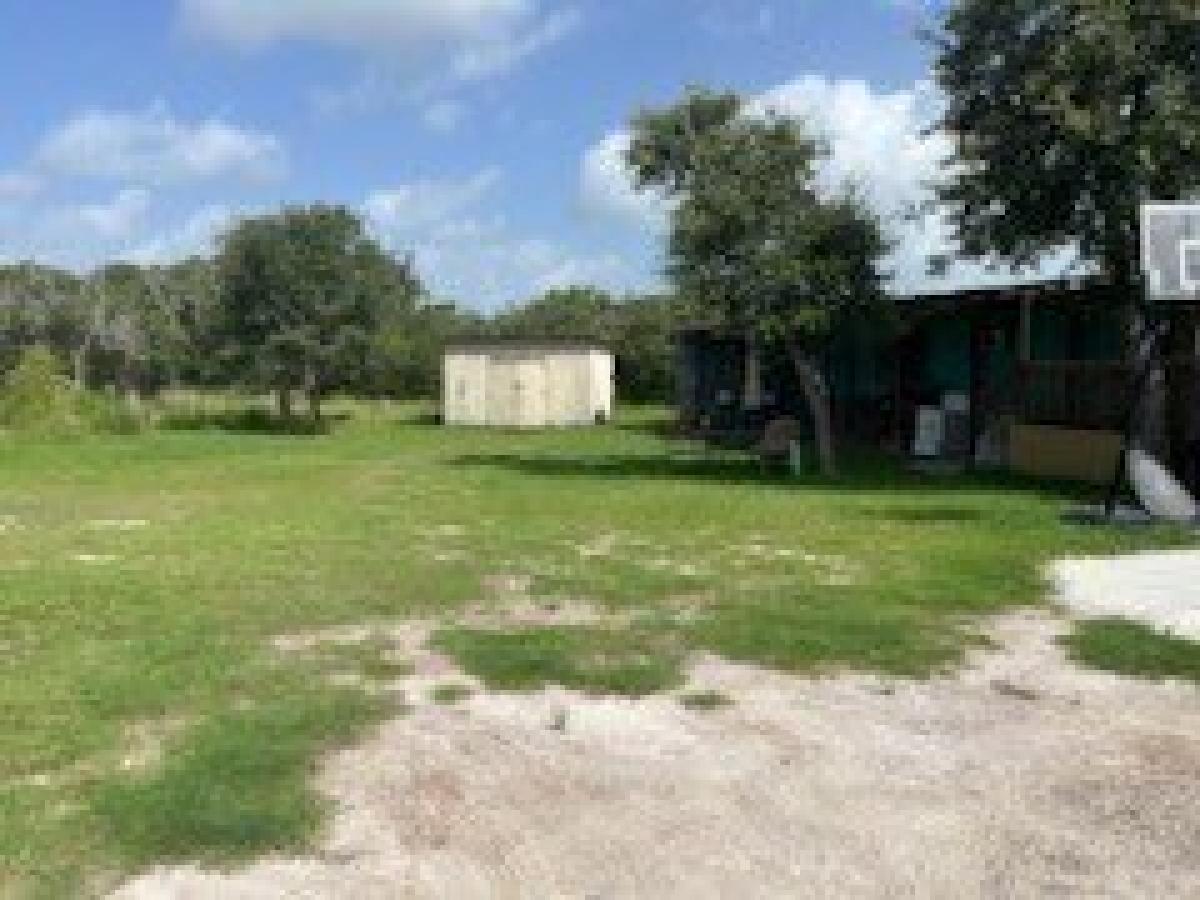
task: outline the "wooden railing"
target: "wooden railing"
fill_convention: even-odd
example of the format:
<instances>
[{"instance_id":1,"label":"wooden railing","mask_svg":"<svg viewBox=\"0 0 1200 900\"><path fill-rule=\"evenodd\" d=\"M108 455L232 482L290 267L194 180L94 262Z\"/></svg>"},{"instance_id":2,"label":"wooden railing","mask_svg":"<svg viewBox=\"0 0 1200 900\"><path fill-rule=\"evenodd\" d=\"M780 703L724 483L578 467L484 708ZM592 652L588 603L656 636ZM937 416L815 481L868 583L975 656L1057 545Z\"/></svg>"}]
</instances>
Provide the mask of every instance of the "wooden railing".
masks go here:
<instances>
[{"instance_id":1,"label":"wooden railing","mask_svg":"<svg viewBox=\"0 0 1200 900\"><path fill-rule=\"evenodd\" d=\"M1129 407L1133 372L1127 363L1106 361L1053 361L1024 363L1019 367L1020 405L1023 419L1033 424L1054 425L1084 429L1121 430ZM1198 374L1196 359L1176 358L1166 362L1171 377L1195 380Z\"/></svg>"},{"instance_id":2,"label":"wooden railing","mask_svg":"<svg viewBox=\"0 0 1200 900\"><path fill-rule=\"evenodd\" d=\"M1031 424L1053 425L1084 429L1120 429L1127 411L1130 391L1130 369L1126 364L1110 362L1055 361L1025 363L1020 368L1020 403L1023 419Z\"/></svg>"}]
</instances>

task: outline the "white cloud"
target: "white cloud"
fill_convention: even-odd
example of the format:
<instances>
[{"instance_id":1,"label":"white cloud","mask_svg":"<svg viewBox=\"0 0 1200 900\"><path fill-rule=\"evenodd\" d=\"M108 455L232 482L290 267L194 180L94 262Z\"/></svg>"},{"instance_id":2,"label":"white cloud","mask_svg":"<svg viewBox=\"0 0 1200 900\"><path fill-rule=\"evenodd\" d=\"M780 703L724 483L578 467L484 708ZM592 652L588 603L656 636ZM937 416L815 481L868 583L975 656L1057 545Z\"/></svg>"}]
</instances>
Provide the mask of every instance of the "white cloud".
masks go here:
<instances>
[{"instance_id":1,"label":"white cloud","mask_svg":"<svg viewBox=\"0 0 1200 900\"><path fill-rule=\"evenodd\" d=\"M0 174L0 200L12 201L17 200L27 200L37 195L42 190L43 186L41 179L29 172L15 171Z\"/></svg>"},{"instance_id":2,"label":"white cloud","mask_svg":"<svg viewBox=\"0 0 1200 900\"><path fill-rule=\"evenodd\" d=\"M366 61L362 74L350 84L320 87L312 93L315 107L324 114L356 113L384 106L423 103L467 85L499 76L573 33L583 20L576 7L545 8L541 0L288 0L181 0L181 17L185 30L196 36L250 49L295 41L339 46L365 55Z\"/></svg>"},{"instance_id":3,"label":"white cloud","mask_svg":"<svg viewBox=\"0 0 1200 900\"><path fill-rule=\"evenodd\" d=\"M364 204L364 210L371 222L381 233L392 236L417 234L446 222L474 205L499 184L501 177L500 169L489 167L462 181L444 180L423 180L369 193Z\"/></svg>"},{"instance_id":4,"label":"white cloud","mask_svg":"<svg viewBox=\"0 0 1200 900\"><path fill-rule=\"evenodd\" d=\"M666 232L671 204L658 190L637 190L634 173L626 161L631 135L626 130L611 133L586 151L581 166L580 183L581 201L585 211L596 216L611 217L653 232Z\"/></svg>"},{"instance_id":5,"label":"white cloud","mask_svg":"<svg viewBox=\"0 0 1200 900\"><path fill-rule=\"evenodd\" d=\"M221 204L211 204L203 207L190 214L176 226L163 229L144 238L134 245L128 252L129 259L140 264L167 264L193 256L209 256L215 251L217 238L231 226L238 215L231 207Z\"/></svg>"},{"instance_id":6,"label":"white cloud","mask_svg":"<svg viewBox=\"0 0 1200 900\"><path fill-rule=\"evenodd\" d=\"M627 269L615 254L581 251L556 240L515 234L501 222L493 220L452 226L406 248L414 255L419 270L436 295L454 299L475 308L493 310L517 303L550 289L585 284L627 287L622 281Z\"/></svg>"},{"instance_id":7,"label":"white cloud","mask_svg":"<svg viewBox=\"0 0 1200 900\"><path fill-rule=\"evenodd\" d=\"M150 209L151 193L143 188L127 188L122 190L109 202L65 207L50 213L50 221L57 227L69 233L77 228L98 238L106 240L118 240L128 238L144 221Z\"/></svg>"},{"instance_id":8,"label":"white cloud","mask_svg":"<svg viewBox=\"0 0 1200 900\"><path fill-rule=\"evenodd\" d=\"M895 291L910 292L970 285L1011 283L1015 276L1005 268L991 268L977 261L957 259L943 277L929 275L929 259L939 256L956 257L957 247L950 222L943 213L923 211L932 198L930 186L944 177L943 162L952 156L954 146L946 136L927 132L938 116L942 100L934 84L922 80L905 89L887 92L857 80L833 80L811 74L776 87L750 100L746 111L751 114L773 113L804 120L814 135L825 140L830 154L818 171L819 184L831 194L853 184L880 219L896 247L884 267L892 274ZM581 190L585 209L646 228L665 230L668 213L661 197L634 190L633 174L623 160L630 135L619 131L610 134L586 152L582 163ZM1070 264L1071 254L1066 251L1051 256L1038 271L1021 273L1018 277L1061 276Z\"/></svg>"},{"instance_id":9,"label":"white cloud","mask_svg":"<svg viewBox=\"0 0 1200 900\"><path fill-rule=\"evenodd\" d=\"M1061 276L1069 262L1069 254L1054 254L1038 272L1026 272L1016 276L1006 268L992 268L978 261L960 259L951 223L942 212L926 210L933 198L931 186L945 178L944 163L952 158L955 147L946 135L930 130L941 111L943 100L934 83L923 79L908 88L890 92L878 91L866 82L855 80L836 81L812 74L776 87L755 98L749 106L750 113L771 112L800 119L828 143L829 157L820 168L819 181L830 194L849 184L858 187L896 245L885 266L892 274L895 291L910 292L973 285L1012 283L1014 277ZM935 278L929 274L929 260L942 255L953 260L948 273Z\"/></svg>"},{"instance_id":10,"label":"white cloud","mask_svg":"<svg viewBox=\"0 0 1200 900\"><path fill-rule=\"evenodd\" d=\"M485 212L485 202L503 180L499 170L490 167L462 180L423 180L369 193L362 206L374 232L388 249L400 256L414 255L419 271L436 293L486 310L528 298L547 289L582 283L620 284L626 269L614 254L580 251L556 240L517 234L503 216Z\"/></svg>"},{"instance_id":11,"label":"white cloud","mask_svg":"<svg viewBox=\"0 0 1200 900\"><path fill-rule=\"evenodd\" d=\"M232 176L248 180L266 180L282 176L287 164L281 142L271 134L244 129L214 118L198 122L183 122L159 107L142 112L91 110L70 119L44 139L35 156L33 167L59 174L159 184Z\"/></svg>"},{"instance_id":12,"label":"white cloud","mask_svg":"<svg viewBox=\"0 0 1200 900\"><path fill-rule=\"evenodd\" d=\"M552 13L526 31L519 33L503 34L464 46L455 59L452 70L455 80L462 82L474 82L508 71L542 50L566 38L578 28L583 18L576 9L564 9Z\"/></svg>"},{"instance_id":13,"label":"white cloud","mask_svg":"<svg viewBox=\"0 0 1200 900\"><path fill-rule=\"evenodd\" d=\"M429 130L439 134L450 134L457 130L466 114L466 109L462 104L452 100L445 99L433 102L423 110L421 116L422 122Z\"/></svg>"},{"instance_id":14,"label":"white cloud","mask_svg":"<svg viewBox=\"0 0 1200 900\"><path fill-rule=\"evenodd\" d=\"M180 120L160 106L141 112L88 111L70 118L47 134L34 148L23 165L0 176L0 259L31 258L82 270L113 259L163 262L211 249L213 238L230 219L229 210L218 203L189 208L187 197L199 182L205 189L236 187L244 196L246 183L283 176L286 164L283 145L272 135L238 127L216 118L197 121Z\"/></svg>"},{"instance_id":15,"label":"white cloud","mask_svg":"<svg viewBox=\"0 0 1200 900\"><path fill-rule=\"evenodd\" d=\"M756 4L743 0L721 0L709 4L699 15L698 22L704 30L717 37L728 38L741 36L760 37L770 34L776 25L778 17L776 9L769 3Z\"/></svg>"},{"instance_id":16,"label":"white cloud","mask_svg":"<svg viewBox=\"0 0 1200 900\"><path fill-rule=\"evenodd\" d=\"M527 18L536 8L535 0L183 0L181 9L184 26L194 34L241 46L261 46L284 41L299 40L362 47L389 47L435 42L487 39Z\"/></svg>"}]
</instances>

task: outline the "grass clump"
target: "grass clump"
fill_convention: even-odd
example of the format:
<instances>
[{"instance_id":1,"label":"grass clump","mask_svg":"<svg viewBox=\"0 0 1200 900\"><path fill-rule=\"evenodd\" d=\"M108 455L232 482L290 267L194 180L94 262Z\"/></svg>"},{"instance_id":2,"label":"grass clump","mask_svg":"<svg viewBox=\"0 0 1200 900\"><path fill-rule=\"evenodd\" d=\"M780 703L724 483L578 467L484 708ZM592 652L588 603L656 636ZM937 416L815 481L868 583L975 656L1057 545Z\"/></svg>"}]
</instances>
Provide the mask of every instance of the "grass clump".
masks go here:
<instances>
[{"instance_id":1,"label":"grass clump","mask_svg":"<svg viewBox=\"0 0 1200 900\"><path fill-rule=\"evenodd\" d=\"M472 691L470 687L460 684L449 683L435 686L431 692L431 699L437 706L457 706L471 697Z\"/></svg>"},{"instance_id":2,"label":"grass clump","mask_svg":"<svg viewBox=\"0 0 1200 900\"><path fill-rule=\"evenodd\" d=\"M200 860L214 862L251 858L266 853L302 847L320 823L321 802L308 785L313 759L325 747L354 735L376 712L361 692L344 691L292 697L246 711L228 711L209 718L156 771L134 777L118 778L97 786L91 799L91 814L128 863L139 865L166 860Z\"/></svg>"},{"instance_id":3,"label":"grass clump","mask_svg":"<svg viewBox=\"0 0 1200 900\"><path fill-rule=\"evenodd\" d=\"M480 631L464 629L443 631L435 637L435 645L454 658L468 672L480 678L490 689L532 692L552 684L598 694L617 694L637 697L659 692L675 686L681 681L681 652L661 637L615 630L543 628L511 632Z\"/></svg>"},{"instance_id":4,"label":"grass clump","mask_svg":"<svg viewBox=\"0 0 1200 900\"><path fill-rule=\"evenodd\" d=\"M797 586L794 593L744 598L718 605L709 616L691 626L689 638L697 646L732 660L754 663L789 671L810 671L834 667L858 667L906 677L925 677L960 658L964 637L953 622L905 605L876 602L858 592L827 588L812 590Z\"/></svg>"},{"instance_id":5,"label":"grass clump","mask_svg":"<svg viewBox=\"0 0 1200 900\"><path fill-rule=\"evenodd\" d=\"M1090 667L1148 680L1176 680L1200 683L1200 644L1159 631L1141 623L1120 619L1101 619L1079 623L1073 633L1063 639L1073 660Z\"/></svg>"},{"instance_id":6,"label":"grass clump","mask_svg":"<svg viewBox=\"0 0 1200 900\"><path fill-rule=\"evenodd\" d=\"M690 711L703 712L715 711L732 705L732 700L727 695L717 691L710 690L685 693L678 698L681 706Z\"/></svg>"},{"instance_id":7,"label":"grass clump","mask_svg":"<svg viewBox=\"0 0 1200 900\"><path fill-rule=\"evenodd\" d=\"M398 681L412 674L412 665L408 661L396 659L392 643L380 635L363 640L350 642L328 641L318 646L317 650L320 663L331 674L347 674L367 682L382 683Z\"/></svg>"}]
</instances>

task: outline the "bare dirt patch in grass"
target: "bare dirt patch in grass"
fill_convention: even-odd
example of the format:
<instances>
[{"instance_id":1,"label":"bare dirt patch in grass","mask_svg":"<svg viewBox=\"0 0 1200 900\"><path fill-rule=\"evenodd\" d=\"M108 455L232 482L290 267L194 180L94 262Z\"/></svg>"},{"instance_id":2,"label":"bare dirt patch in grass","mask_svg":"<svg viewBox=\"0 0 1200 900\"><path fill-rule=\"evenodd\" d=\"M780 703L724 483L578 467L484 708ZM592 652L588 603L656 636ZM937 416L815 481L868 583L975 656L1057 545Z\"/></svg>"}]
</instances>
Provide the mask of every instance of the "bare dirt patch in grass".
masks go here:
<instances>
[{"instance_id":1,"label":"bare dirt patch in grass","mask_svg":"<svg viewBox=\"0 0 1200 900\"><path fill-rule=\"evenodd\" d=\"M978 648L964 670L922 683L859 673L812 681L707 656L694 661L686 690L726 695L734 703L714 716L684 710L674 694L638 699L587 695L555 687L532 694L472 693L455 706L428 704L384 725L371 738L326 760L319 783L337 809L318 851L306 858L272 859L232 872L186 867L151 870L117 894L122 898L192 897L551 896L1036 896L1040 895L1195 896L1200 890L1200 738L1200 703L1194 686L1148 684L1071 666L1057 641L1066 624L1039 613L1017 613L994 621L992 648Z\"/></svg>"},{"instance_id":2,"label":"bare dirt patch in grass","mask_svg":"<svg viewBox=\"0 0 1200 900\"><path fill-rule=\"evenodd\" d=\"M524 595L504 605L478 605L470 608L456 620L464 627L483 630L518 630L524 628L573 627L589 627L594 626L627 627L634 617L632 611L609 611L598 608L590 603L574 598L537 598Z\"/></svg>"},{"instance_id":3,"label":"bare dirt patch in grass","mask_svg":"<svg viewBox=\"0 0 1200 900\"><path fill-rule=\"evenodd\" d=\"M160 765L172 742L190 726L191 720L185 716L168 716L159 718L138 720L127 724L123 734L119 765L123 771L149 770Z\"/></svg>"}]
</instances>

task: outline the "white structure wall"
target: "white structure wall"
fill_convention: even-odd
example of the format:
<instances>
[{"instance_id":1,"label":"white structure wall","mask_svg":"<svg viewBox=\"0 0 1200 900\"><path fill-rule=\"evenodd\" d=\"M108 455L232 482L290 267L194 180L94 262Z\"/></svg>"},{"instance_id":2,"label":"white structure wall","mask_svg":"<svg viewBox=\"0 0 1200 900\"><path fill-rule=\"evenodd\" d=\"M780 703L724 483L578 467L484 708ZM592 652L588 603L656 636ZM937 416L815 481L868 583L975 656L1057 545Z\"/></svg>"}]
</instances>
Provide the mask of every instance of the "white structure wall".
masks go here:
<instances>
[{"instance_id":1,"label":"white structure wall","mask_svg":"<svg viewBox=\"0 0 1200 900\"><path fill-rule=\"evenodd\" d=\"M508 429L528 429L588 425L613 416L615 362L609 352L589 344L549 343L503 343L454 346L446 349L443 371L443 413L446 424L485 426Z\"/></svg>"}]
</instances>

